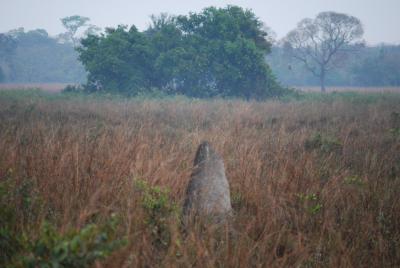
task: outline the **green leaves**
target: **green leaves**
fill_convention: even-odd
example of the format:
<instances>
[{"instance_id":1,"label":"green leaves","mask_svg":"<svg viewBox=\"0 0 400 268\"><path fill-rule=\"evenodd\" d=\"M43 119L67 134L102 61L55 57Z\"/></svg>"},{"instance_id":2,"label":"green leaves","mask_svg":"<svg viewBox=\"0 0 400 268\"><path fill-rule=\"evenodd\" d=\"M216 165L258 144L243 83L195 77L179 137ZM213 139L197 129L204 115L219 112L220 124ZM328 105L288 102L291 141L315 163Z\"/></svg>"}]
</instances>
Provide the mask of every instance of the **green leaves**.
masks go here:
<instances>
[{"instance_id":1,"label":"green leaves","mask_svg":"<svg viewBox=\"0 0 400 268\"><path fill-rule=\"evenodd\" d=\"M178 209L176 204L170 198L168 190L155 186L150 186L146 181L138 179L134 179L134 186L141 199L142 208L144 209L145 215L144 221L147 227L149 228L155 243L160 246L164 247L169 245L171 241L171 233L169 221L178 221Z\"/></svg>"},{"instance_id":2,"label":"green leaves","mask_svg":"<svg viewBox=\"0 0 400 268\"><path fill-rule=\"evenodd\" d=\"M320 134L322 133L316 133L315 135L308 139L304 141L304 147L307 151L318 150L323 153L329 154L330 153L339 153L342 151L343 145L341 141L337 138L333 136L325 136Z\"/></svg>"},{"instance_id":3,"label":"green leaves","mask_svg":"<svg viewBox=\"0 0 400 268\"><path fill-rule=\"evenodd\" d=\"M278 94L281 87L277 84L263 56L270 51L270 44L265 38L267 34L262 28L262 24L251 11L234 6L223 8L212 7L204 9L201 13L191 13L187 16L172 17L165 14L152 17L152 24L145 32L140 32L133 26L128 30L123 26L113 29L109 28L103 36L90 36L82 41L82 47L78 48L80 59L89 73L88 88L92 90L112 91L126 95L135 95L156 88L170 94L182 94L194 97L203 97L226 96L253 98L263 98Z\"/></svg>"},{"instance_id":4,"label":"green leaves","mask_svg":"<svg viewBox=\"0 0 400 268\"><path fill-rule=\"evenodd\" d=\"M60 233L52 223L43 220L39 234L32 234L30 230L34 221L30 220L22 225L20 221L28 216L28 210L37 213L35 206L39 199L28 182L18 185L10 178L2 179L0 183L0 267L50 267L54 268L59 267L88 267L93 264L96 260L103 259L111 254L115 250L125 244L125 240L117 236L118 219L114 214L102 224L91 223L84 226L80 229L75 228L71 228L64 233Z\"/></svg>"},{"instance_id":5,"label":"green leaves","mask_svg":"<svg viewBox=\"0 0 400 268\"><path fill-rule=\"evenodd\" d=\"M314 215L318 214L322 209L323 207L323 205L318 195L314 193L306 194L301 193L297 195L297 196L302 204L304 208L309 214Z\"/></svg>"},{"instance_id":6,"label":"green leaves","mask_svg":"<svg viewBox=\"0 0 400 268\"><path fill-rule=\"evenodd\" d=\"M116 227L117 221L114 215L103 225L89 224L85 226L80 230L73 229L65 234L59 234L53 226L46 222L42 225L41 232L37 240L32 243L29 255L24 256L22 263L28 267L87 267L94 263L95 260L104 258L111 254L113 250L118 248L126 242L120 239L115 238Z\"/></svg>"}]
</instances>

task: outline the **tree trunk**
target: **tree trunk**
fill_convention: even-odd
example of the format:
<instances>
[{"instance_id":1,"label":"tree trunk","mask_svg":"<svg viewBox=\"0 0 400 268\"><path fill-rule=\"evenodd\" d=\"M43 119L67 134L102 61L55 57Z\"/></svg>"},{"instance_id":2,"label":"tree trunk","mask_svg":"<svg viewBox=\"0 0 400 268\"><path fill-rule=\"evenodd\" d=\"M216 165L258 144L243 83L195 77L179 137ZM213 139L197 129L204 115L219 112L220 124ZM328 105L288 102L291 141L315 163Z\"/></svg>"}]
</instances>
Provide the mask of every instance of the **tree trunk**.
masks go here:
<instances>
[{"instance_id":1,"label":"tree trunk","mask_svg":"<svg viewBox=\"0 0 400 268\"><path fill-rule=\"evenodd\" d=\"M324 93L326 92L325 83L325 71L322 67L320 75L320 82L321 92Z\"/></svg>"}]
</instances>

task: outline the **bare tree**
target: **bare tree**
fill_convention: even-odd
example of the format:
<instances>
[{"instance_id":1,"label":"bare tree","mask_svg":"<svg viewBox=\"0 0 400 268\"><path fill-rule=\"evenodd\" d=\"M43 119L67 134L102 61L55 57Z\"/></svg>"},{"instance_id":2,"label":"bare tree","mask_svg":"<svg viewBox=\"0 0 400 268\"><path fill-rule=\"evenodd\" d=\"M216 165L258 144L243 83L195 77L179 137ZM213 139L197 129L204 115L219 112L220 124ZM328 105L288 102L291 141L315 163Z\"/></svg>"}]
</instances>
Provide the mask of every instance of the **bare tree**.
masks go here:
<instances>
[{"instance_id":1,"label":"bare tree","mask_svg":"<svg viewBox=\"0 0 400 268\"><path fill-rule=\"evenodd\" d=\"M95 35L101 31L101 28L89 23L90 19L88 17L84 17L79 15L75 15L66 17L60 19L64 27L67 31L63 33L58 36L59 41L64 42L71 42L75 47L79 45L80 40L83 34L78 35L78 31L81 31L81 29L84 29L83 36Z\"/></svg>"},{"instance_id":2,"label":"bare tree","mask_svg":"<svg viewBox=\"0 0 400 268\"><path fill-rule=\"evenodd\" d=\"M361 40L363 33L363 28L359 19L349 15L333 12L320 12L315 19L311 19L307 18L300 21L295 29L288 33L284 41L286 51L290 53L294 58L304 63L304 66L314 75L320 79L321 91L325 93L325 83L326 73L331 69L335 67L335 63L339 62L341 58L349 47Z\"/></svg>"}]
</instances>

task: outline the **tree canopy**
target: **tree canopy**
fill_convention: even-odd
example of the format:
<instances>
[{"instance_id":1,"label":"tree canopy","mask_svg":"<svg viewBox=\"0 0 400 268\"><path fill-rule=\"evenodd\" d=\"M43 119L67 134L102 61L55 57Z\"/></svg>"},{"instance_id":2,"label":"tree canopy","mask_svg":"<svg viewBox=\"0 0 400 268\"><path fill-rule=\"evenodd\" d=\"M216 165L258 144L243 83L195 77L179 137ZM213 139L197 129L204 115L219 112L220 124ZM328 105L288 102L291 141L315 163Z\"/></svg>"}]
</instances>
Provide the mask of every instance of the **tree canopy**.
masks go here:
<instances>
[{"instance_id":1,"label":"tree canopy","mask_svg":"<svg viewBox=\"0 0 400 268\"><path fill-rule=\"evenodd\" d=\"M78 46L82 37L85 37L91 34L93 35L101 31L101 28L95 25L89 23L90 19L86 17L78 15L74 15L72 16L68 16L60 19L61 22L66 30L66 32L60 34L56 37L60 42L67 43L71 43L75 46ZM82 29L84 29L82 33Z\"/></svg>"},{"instance_id":2,"label":"tree canopy","mask_svg":"<svg viewBox=\"0 0 400 268\"><path fill-rule=\"evenodd\" d=\"M86 74L82 64L77 60L78 55L73 46L80 46L81 37L86 37L85 42L84 53L79 54L86 63L86 69L91 71L87 88L93 90L109 90L130 95L157 89L167 93L176 93L199 97L216 96L238 96L248 98L261 98L282 93L271 74L270 66L281 83L288 86L315 86L321 84L320 76L313 74L321 71L317 62L313 62L310 54L306 63L293 57L295 52L308 52L290 44L289 53L283 42L273 42L271 31L257 19L251 11L232 6L223 9L209 8L199 13L191 13L186 16L171 16L164 13L157 16L151 16L151 23L145 31L140 31L134 27L121 26L98 35L101 29L91 24L87 18L82 23L73 25L75 42L71 39L68 31L56 36L50 36L43 28L27 31L22 27L0 34L0 82L58 82L83 83L86 79ZM358 46L358 38L347 44L340 47L325 67L324 85L332 86L400 86L400 45ZM318 46L308 48L310 52L322 52ZM77 16L69 16L69 21L79 20L85 17ZM315 20L306 19L303 25L308 25ZM318 41L322 40L322 36L316 35ZM335 29L332 22L331 29Z\"/></svg>"},{"instance_id":3,"label":"tree canopy","mask_svg":"<svg viewBox=\"0 0 400 268\"><path fill-rule=\"evenodd\" d=\"M249 98L263 98L276 95L282 92L265 60L265 55L270 52L271 45L266 38L267 34L263 29L263 24L252 11L235 6L229 6L225 8L208 7L199 13L191 13L186 16L169 16L165 14L152 17L152 23L145 32L140 32L134 25L129 29L125 26L107 29L105 33L100 35L90 35L81 41L81 45L78 49L80 59L88 72L88 87L94 90L110 90L125 94L132 95L155 88L167 93L175 93L198 97L231 96Z\"/></svg>"},{"instance_id":4,"label":"tree canopy","mask_svg":"<svg viewBox=\"0 0 400 268\"><path fill-rule=\"evenodd\" d=\"M345 50L352 42L360 40L363 34L363 28L359 19L349 15L333 12L320 12L315 19L304 19L298 23L297 28L288 33L286 37L286 47L293 57L302 62L308 70L320 79L321 91L325 91L325 81L326 73L336 65L334 64L341 61L340 57L345 56Z\"/></svg>"}]
</instances>

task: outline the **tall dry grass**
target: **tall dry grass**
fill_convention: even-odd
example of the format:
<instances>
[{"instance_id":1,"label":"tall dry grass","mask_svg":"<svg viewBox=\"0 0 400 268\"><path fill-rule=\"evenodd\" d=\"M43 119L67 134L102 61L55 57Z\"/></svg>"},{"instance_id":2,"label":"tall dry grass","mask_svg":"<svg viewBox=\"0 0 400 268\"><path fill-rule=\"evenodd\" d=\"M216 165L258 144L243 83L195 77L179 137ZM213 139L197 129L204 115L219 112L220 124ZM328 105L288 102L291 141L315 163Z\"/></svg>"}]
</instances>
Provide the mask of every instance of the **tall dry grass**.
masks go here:
<instances>
[{"instance_id":1,"label":"tall dry grass","mask_svg":"<svg viewBox=\"0 0 400 268\"><path fill-rule=\"evenodd\" d=\"M96 267L216 267L400 267L400 137L396 131L400 126L398 101L388 100L356 104L344 100L324 102L288 102L198 101L173 100L165 101L118 101L66 99L49 100L24 98L16 100L2 98L0 104L0 179L10 175L19 182L29 180L44 204L33 219L19 218L21 226L31 219L32 232L36 231L44 218L54 221L61 232L72 226L78 227L92 221L101 221L114 212L121 216L119 234L128 238L129 243L103 262L96 263ZM183 230L177 217L166 217L164 225L170 237L167 243L159 243L150 225L145 220L146 212L132 182L139 178L151 184L170 189L170 198L182 205L196 147L203 140L208 140L223 157L236 215L233 221L235 236L211 228Z\"/></svg>"}]
</instances>

